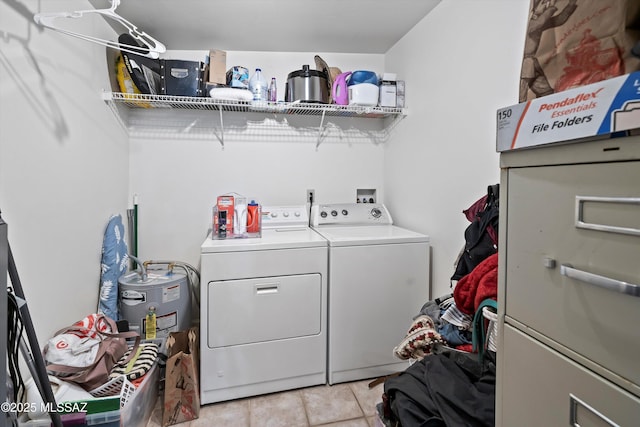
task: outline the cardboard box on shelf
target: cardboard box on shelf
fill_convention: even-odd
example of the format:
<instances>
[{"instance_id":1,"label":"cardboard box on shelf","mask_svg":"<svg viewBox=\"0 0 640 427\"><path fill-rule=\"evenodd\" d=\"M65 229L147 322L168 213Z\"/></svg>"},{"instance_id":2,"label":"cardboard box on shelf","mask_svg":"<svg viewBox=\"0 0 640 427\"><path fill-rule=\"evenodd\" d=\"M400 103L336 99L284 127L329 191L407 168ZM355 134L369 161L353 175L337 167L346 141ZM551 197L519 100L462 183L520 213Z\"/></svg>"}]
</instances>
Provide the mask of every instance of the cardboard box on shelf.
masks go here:
<instances>
[{"instance_id":1,"label":"cardboard box on shelf","mask_svg":"<svg viewBox=\"0 0 640 427\"><path fill-rule=\"evenodd\" d=\"M496 147L498 152L582 139L608 138L613 135L624 134L640 128L640 71L622 76L542 97L497 110L497 138Z\"/></svg>"},{"instance_id":2,"label":"cardboard box on shelf","mask_svg":"<svg viewBox=\"0 0 640 427\"><path fill-rule=\"evenodd\" d=\"M397 79L395 73L383 73L383 75L379 87L379 106L384 107L396 107L397 103Z\"/></svg>"},{"instance_id":3,"label":"cardboard box on shelf","mask_svg":"<svg viewBox=\"0 0 640 427\"><path fill-rule=\"evenodd\" d=\"M226 51L214 49L209 51L209 71L207 79L207 82L212 84L225 85L226 83L226 59L227 53Z\"/></svg>"}]
</instances>

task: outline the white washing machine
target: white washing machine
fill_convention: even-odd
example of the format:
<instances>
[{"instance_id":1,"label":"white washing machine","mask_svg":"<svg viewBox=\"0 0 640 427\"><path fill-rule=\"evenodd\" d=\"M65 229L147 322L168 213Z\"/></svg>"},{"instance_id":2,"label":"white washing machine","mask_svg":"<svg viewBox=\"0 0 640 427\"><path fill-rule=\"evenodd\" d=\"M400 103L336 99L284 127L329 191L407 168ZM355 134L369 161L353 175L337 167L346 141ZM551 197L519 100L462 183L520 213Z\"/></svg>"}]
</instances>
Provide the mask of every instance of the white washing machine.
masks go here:
<instances>
[{"instance_id":1,"label":"white washing machine","mask_svg":"<svg viewBox=\"0 0 640 427\"><path fill-rule=\"evenodd\" d=\"M309 228L309 214L306 206L286 206L282 207L262 207L262 237L218 240L207 238L201 247L201 341L200 350L201 400L203 404L326 383L327 325L327 280L328 248L326 240Z\"/></svg>"},{"instance_id":2,"label":"white washing machine","mask_svg":"<svg viewBox=\"0 0 640 427\"><path fill-rule=\"evenodd\" d=\"M328 204L313 205L311 213L312 227L328 240L329 248L328 355L328 384L378 377L407 369L407 363L394 356L393 349L404 338L413 318L430 298L429 283L429 237L394 225L388 210L381 204Z\"/></svg>"}]
</instances>

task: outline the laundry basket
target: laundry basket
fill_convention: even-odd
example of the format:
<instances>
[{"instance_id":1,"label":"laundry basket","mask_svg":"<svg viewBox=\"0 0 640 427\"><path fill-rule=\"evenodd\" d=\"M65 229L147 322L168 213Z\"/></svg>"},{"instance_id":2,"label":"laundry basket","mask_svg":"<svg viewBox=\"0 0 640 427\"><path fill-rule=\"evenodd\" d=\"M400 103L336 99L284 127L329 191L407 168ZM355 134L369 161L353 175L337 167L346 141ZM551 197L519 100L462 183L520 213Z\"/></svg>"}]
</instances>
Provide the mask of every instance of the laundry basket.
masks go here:
<instances>
[{"instance_id":1,"label":"laundry basket","mask_svg":"<svg viewBox=\"0 0 640 427\"><path fill-rule=\"evenodd\" d=\"M145 427L157 400L160 375L160 369L157 362L145 375L141 383L136 386L124 376L115 377L102 386L89 392L95 397L88 401L88 408L101 402L101 406L91 411L87 411L87 416L100 413L104 417L110 417L119 412L119 425L130 427ZM107 402L111 404L110 408L104 407Z\"/></svg>"},{"instance_id":2,"label":"laundry basket","mask_svg":"<svg viewBox=\"0 0 640 427\"><path fill-rule=\"evenodd\" d=\"M90 391L90 393L93 397L98 398L112 397L119 396L120 400L120 408L124 407L127 402L136 390L136 387L123 375L113 378L103 385L95 389Z\"/></svg>"}]
</instances>

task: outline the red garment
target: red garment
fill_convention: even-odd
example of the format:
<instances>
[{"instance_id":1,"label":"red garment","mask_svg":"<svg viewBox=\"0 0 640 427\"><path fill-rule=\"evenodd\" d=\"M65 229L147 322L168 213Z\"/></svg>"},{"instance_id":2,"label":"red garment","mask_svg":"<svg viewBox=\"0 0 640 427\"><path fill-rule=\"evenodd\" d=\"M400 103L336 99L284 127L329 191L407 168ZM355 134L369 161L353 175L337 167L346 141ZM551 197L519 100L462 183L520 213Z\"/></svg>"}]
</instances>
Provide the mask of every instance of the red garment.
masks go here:
<instances>
[{"instance_id":1,"label":"red garment","mask_svg":"<svg viewBox=\"0 0 640 427\"><path fill-rule=\"evenodd\" d=\"M469 208L462 211L469 222L473 222L476 216L479 212L483 211L486 205L487 200L488 196L486 193L485 195L472 204Z\"/></svg>"},{"instance_id":2,"label":"red garment","mask_svg":"<svg viewBox=\"0 0 640 427\"><path fill-rule=\"evenodd\" d=\"M460 345L455 347L456 350L463 351L468 353L472 353L473 351L473 345L471 344L462 344Z\"/></svg>"},{"instance_id":3,"label":"red garment","mask_svg":"<svg viewBox=\"0 0 640 427\"><path fill-rule=\"evenodd\" d=\"M479 264L468 274L460 279L457 283L453 293L455 303L457 308L462 312L469 315L474 315L481 302L487 298L497 299L497 279L498 253L495 253L484 260Z\"/></svg>"},{"instance_id":4,"label":"red garment","mask_svg":"<svg viewBox=\"0 0 640 427\"><path fill-rule=\"evenodd\" d=\"M487 204L488 194L485 195L472 204L469 208L463 210L463 213L469 222L473 222L477 215L485 209ZM490 223L487 227L487 232L495 245L499 244L498 243L498 234L494 227Z\"/></svg>"}]
</instances>

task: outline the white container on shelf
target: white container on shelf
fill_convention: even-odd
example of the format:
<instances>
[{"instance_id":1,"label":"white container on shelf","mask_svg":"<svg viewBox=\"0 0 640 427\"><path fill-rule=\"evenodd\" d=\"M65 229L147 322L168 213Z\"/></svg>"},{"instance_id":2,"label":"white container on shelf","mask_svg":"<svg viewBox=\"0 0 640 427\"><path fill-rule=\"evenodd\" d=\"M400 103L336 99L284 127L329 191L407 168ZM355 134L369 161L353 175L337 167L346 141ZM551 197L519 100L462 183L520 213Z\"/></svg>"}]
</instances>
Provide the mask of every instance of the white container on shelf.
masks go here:
<instances>
[{"instance_id":1,"label":"white container on shelf","mask_svg":"<svg viewBox=\"0 0 640 427\"><path fill-rule=\"evenodd\" d=\"M379 92L378 86L371 83L361 83L349 86L348 88L349 105L370 106L377 106L378 102Z\"/></svg>"}]
</instances>

